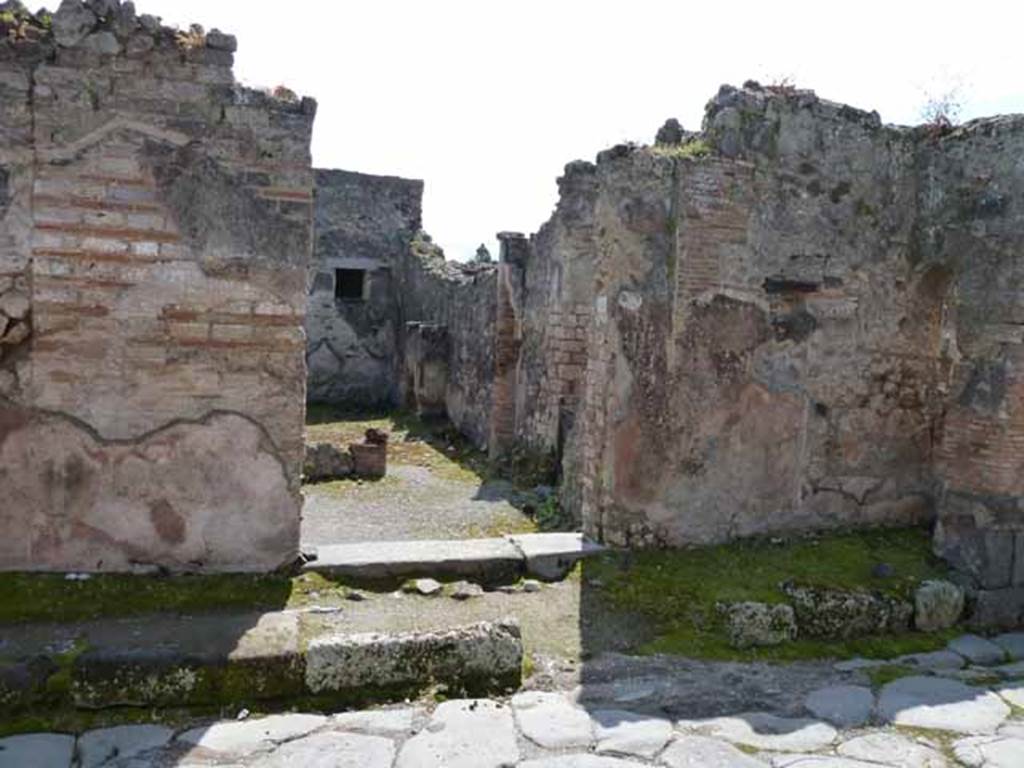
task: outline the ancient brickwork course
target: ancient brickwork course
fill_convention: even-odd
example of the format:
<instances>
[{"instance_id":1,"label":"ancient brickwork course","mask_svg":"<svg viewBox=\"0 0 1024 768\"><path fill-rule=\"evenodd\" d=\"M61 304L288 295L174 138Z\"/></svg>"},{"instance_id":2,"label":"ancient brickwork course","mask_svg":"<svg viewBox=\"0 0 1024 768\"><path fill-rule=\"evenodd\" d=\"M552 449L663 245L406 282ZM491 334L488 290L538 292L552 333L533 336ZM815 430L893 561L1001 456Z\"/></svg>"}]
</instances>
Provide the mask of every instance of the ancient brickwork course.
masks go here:
<instances>
[{"instance_id":1,"label":"ancient brickwork course","mask_svg":"<svg viewBox=\"0 0 1024 768\"><path fill-rule=\"evenodd\" d=\"M216 32L170 30L126 3L65 1L46 30L30 18L0 41L0 493L0 568L100 570L146 569L264 570L286 563L297 553L305 390L303 319L311 244L313 182L308 148L316 103L284 92L274 96L238 87L231 72L235 38Z\"/></svg>"}]
</instances>

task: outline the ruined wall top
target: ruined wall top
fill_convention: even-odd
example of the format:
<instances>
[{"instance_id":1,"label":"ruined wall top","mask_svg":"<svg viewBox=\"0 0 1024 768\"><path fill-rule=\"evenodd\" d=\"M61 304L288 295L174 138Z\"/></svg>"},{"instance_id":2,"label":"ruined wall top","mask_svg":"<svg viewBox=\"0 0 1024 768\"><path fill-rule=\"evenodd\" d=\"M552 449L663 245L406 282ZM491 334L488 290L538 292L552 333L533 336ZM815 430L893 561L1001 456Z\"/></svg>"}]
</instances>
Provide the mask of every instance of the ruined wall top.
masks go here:
<instances>
[{"instance_id":1,"label":"ruined wall top","mask_svg":"<svg viewBox=\"0 0 1024 768\"><path fill-rule=\"evenodd\" d=\"M40 11L32 14L19 0L0 1L0 61L20 61L31 63L45 60L54 61L62 67L87 68L118 58L146 62L151 67L162 66L164 76L170 76L170 70L178 70L184 80L191 74L198 83L235 86L236 98L247 103L259 102L264 109L303 113L311 117L316 113L315 99L300 97L283 87L265 91L238 87L231 72L237 42L235 37L215 29L206 31L196 23L185 30L162 25L160 18L149 14L137 14L134 2L118 0L63 0L56 12Z\"/></svg>"}]
</instances>

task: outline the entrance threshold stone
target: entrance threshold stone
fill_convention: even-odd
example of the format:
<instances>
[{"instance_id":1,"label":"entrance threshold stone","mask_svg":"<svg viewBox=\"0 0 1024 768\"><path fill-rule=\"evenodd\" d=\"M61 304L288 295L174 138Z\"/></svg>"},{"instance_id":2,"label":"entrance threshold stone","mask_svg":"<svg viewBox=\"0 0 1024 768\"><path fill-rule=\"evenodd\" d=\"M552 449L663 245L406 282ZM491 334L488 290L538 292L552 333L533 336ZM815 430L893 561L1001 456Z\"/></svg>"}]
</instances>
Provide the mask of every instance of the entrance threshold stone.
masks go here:
<instances>
[{"instance_id":1,"label":"entrance threshold stone","mask_svg":"<svg viewBox=\"0 0 1024 768\"><path fill-rule=\"evenodd\" d=\"M489 584L508 583L526 575L549 580L562 579L579 559L601 552L603 548L588 541L579 533L516 534L501 538L446 540L372 541L321 546L306 554L313 559L303 567L307 570L363 581L380 581L421 577L467 579Z\"/></svg>"}]
</instances>

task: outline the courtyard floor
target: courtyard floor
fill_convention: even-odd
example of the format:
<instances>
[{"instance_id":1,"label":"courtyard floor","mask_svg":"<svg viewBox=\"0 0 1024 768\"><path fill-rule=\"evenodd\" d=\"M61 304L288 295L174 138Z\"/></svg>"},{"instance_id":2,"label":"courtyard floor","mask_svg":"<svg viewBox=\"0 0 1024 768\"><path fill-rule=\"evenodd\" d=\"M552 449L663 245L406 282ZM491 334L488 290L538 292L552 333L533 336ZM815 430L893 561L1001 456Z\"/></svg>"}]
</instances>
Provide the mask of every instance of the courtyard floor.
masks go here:
<instances>
[{"instance_id":1,"label":"courtyard floor","mask_svg":"<svg viewBox=\"0 0 1024 768\"><path fill-rule=\"evenodd\" d=\"M530 493L490 474L485 457L443 426L397 415L369 419L336 414L325 408L311 408L307 432L307 443L330 442L341 448L361 440L367 428L376 428L390 434L387 476L379 481L349 480L305 485L302 533L303 547L368 540L447 539L485 538L536 530L531 516L523 511L531 502Z\"/></svg>"}]
</instances>

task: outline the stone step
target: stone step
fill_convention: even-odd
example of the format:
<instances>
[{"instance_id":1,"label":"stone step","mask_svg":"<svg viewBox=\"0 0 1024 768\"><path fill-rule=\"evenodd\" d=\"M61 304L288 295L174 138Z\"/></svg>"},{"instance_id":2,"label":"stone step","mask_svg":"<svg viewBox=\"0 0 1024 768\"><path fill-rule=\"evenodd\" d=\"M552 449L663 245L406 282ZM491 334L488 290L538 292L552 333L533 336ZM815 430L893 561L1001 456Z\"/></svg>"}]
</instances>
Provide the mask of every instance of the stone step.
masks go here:
<instances>
[{"instance_id":1,"label":"stone step","mask_svg":"<svg viewBox=\"0 0 1024 768\"><path fill-rule=\"evenodd\" d=\"M0 720L45 711L95 710L116 707L161 708L196 707L242 708L261 701L273 705L314 697L333 706L386 703L412 697L441 685L446 690L477 696L512 691L520 685L524 651L518 622L510 618L464 623L426 619L414 630L388 628L386 623L373 631L355 631L347 612L337 608L330 615L307 610L185 616L164 614L127 619L111 619L64 625L28 625L0 627Z\"/></svg>"},{"instance_id":2,"label":"stone step","mask_svg":"<svg viewBox=\"0 0 1024 768\"><path fill-rule=\"evenodd\" d=\"M471 579L486 584L510 583L525 575L552 581L563 578L579 559L602 552L604 548L589 541L581 533L541 533L511 535L499 538L455 540L372 541L320 546L305 553L309 560L304 569L359 581L381 581L419 577Z\"/></svg>"}]
</instances>

